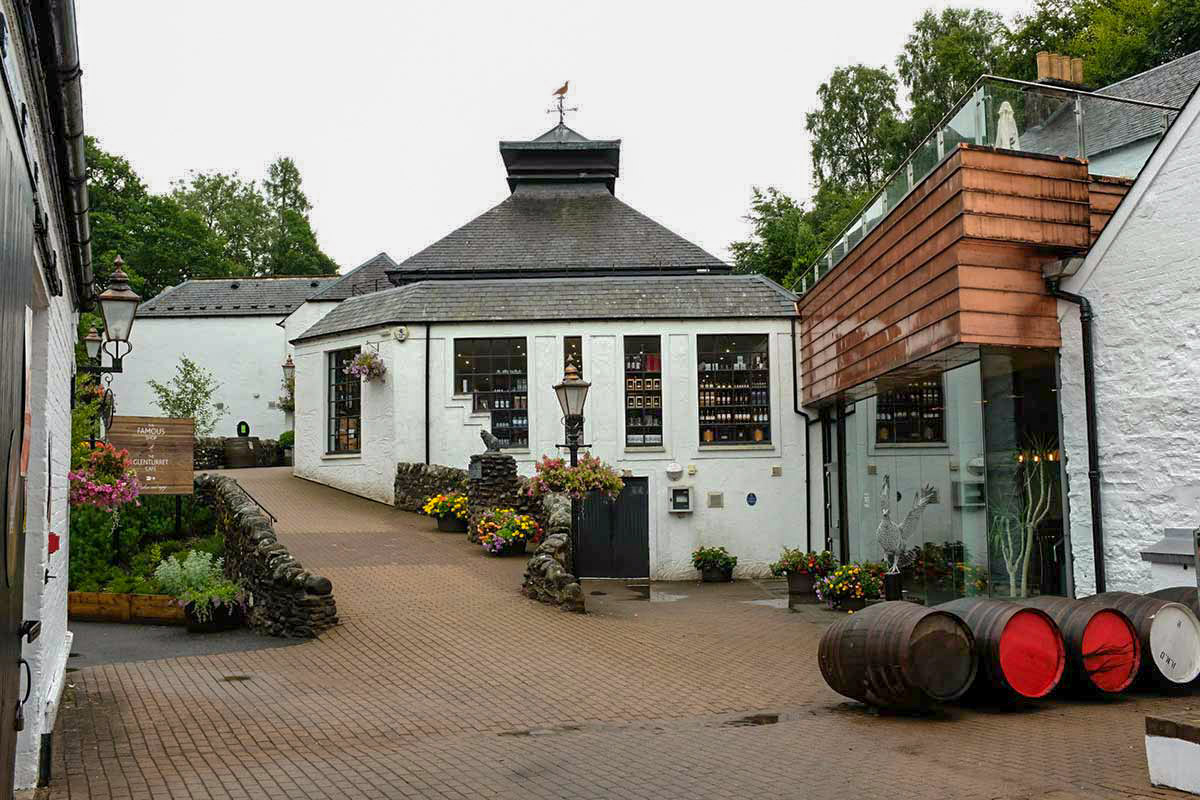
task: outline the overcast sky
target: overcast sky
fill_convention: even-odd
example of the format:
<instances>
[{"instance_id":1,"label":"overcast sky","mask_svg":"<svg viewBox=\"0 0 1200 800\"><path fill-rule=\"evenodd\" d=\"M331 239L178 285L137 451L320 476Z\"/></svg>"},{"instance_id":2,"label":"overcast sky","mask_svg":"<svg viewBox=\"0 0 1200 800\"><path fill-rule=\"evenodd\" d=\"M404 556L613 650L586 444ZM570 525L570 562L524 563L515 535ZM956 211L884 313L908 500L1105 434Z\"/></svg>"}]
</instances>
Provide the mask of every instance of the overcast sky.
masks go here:
<instances>
[{"instance_id":1,"label":"overcast sky","mask_svg":"<svg viewBox=\"0 0 1200 800\"><path fill-rule=\"evenodd\" d=\"M752 185L777 185L799 198L810 193L809 151L802 118L815 104L816 89L835 66L858 62L889 67L919 12L946 3L917 0L862 2L581 3L307 2L300 0L77 0L84 78L86 128L107 149L128 157L154 190L163 191L191 169L233 171L258 179L277 155L290 155L301 169L319 242L345 271L384 249L399 261L504 199L508 194L497 141L534 137L553 125L550 94L566 79L571 80L571 126L587 137L623 139L618 197L724 259L729 242L746 236L745 214ZM1028 7L1028 0L997 0L982 4L1008 15Z\"/></svg>"}]
</instances>

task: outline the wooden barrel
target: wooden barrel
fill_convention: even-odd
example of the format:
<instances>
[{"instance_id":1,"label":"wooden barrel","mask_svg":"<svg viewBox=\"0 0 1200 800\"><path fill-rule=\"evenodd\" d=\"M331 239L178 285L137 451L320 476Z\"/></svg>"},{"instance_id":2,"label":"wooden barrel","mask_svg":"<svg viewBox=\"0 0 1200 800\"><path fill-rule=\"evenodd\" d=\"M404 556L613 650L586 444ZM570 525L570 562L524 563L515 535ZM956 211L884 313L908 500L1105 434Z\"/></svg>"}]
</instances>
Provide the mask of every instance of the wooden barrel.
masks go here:
<instances>
[{"instance_id":1,"label":"wooden barrel","mask_svg":"<svg viewBox=\"0 0 1200 800\"><path fill-rule=\"evenodd\" d=\"M977 668L974 640L969 628L956 615L903 601L892 601L872 605L833 624L822 636L819 647L819 663L822 674L829 686L841 694L877 707L910 711L926 710L961 696L972 684Z\"/></svg>"},{"instance_id":2,"label":"wooden barrel","mask_svg":"<svg viewBox=\"0 0 1200 800\"><path fill-rule=\"evenodd\" d=\"M255 452L258 446L258 437L231 437L224 440L224 458L226 468L238 468L253 467L257 465Z\"/></svg>"},{"instance_id":3,"label":"wooden barrel","mask_svg":"<svg viewBox=\"0 0 1200 800\"><path fill-rule=\"evenodd\" d=\"M1045 697L1057 687L1063 675L1066 663L1066 654L1062 635L1052 618L1041 610L1002 600L975 597L960 599L939 605L937 609L953 613L969 626L975 639L980 665L974 687L981 692L989 690L1033 699Z\"/></svg>"},{"instance_id":4,"label":"wooden barrel","mask_svg":"<svg viewBox=\"0 0 1200 800\"><path fill-rule=\"evenodd\" d=\"M1149 593L1147 596L1179 603L1186 605L1200 618L1200 588L1193 586L1181 586L1164 589Z\"/></svg>"},{"instance_id":5,"label":"wooden barrel","mask_svg":"<svg viewBox=\"0 0 1200 800\"><path fill-rule=\"evenodd\" d=\"M1109 605L1125 613L1138 631L1143 654L1142 677L1170 685L1190 683L1200 675L1200 621L1190 609L1182 604L1148 596L1124 592L1108 592L1085 599L1085 602Z\"/></svg>"},{"instance_id":6,"label":"wooden barrel","mask_svg":"<svg viewBox=\"0 0 1200 800\"><path fill-rule=\"evenodd\" d=\"M1118 693L1128 688L1138 676L1142 657L1138 632L1127 616L1117 609L1098 603L1088 603L1064 597L1041 596L1020 600L1020 604L1040 609L1054 620L1063 636L1067 654L1067 665L1063 685L1082 690Z\"/></svg>"}]
</instances>

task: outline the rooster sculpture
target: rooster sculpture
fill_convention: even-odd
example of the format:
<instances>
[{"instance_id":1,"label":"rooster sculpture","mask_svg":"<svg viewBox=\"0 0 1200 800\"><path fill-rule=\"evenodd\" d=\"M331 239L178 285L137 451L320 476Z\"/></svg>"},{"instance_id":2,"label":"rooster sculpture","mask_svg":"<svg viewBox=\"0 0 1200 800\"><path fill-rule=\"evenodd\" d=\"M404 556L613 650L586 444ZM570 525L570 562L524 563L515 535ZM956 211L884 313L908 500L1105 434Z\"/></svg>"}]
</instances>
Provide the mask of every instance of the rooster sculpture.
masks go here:
<instances>
[{"instance_id":1,"label":"rooster sculpture","mask_svg":"<svg viewBox=\"0 0 1200 800\"><path fill-rule=\"evenodd\" d=\"M903 566L912 561L913 554L910 548L924 510L936 497L936 493L931 485L924 486L916 494L913 506L900 526L891 519L890 512L891 500L890 475L884 475L880 501L881 519L877 533L877 539L889 565L888 574L898 574Z\"/></svg>"}]
</instances>

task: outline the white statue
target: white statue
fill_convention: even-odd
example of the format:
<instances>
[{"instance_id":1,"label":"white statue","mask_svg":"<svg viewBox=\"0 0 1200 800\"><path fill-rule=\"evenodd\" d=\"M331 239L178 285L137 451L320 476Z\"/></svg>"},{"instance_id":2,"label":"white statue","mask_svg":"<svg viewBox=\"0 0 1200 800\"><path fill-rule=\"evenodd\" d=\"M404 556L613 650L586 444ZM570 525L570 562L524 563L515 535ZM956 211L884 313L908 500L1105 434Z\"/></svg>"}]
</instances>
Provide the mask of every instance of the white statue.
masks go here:
<instances>
[{"instance_id":1,"label":"white statue","mask_svg":"<svg viewBox=\"0 0 1200 800\"><path fill-rule=\"evenodd\" d=\"M897 525L890 517L891 492L890 487L890 475L884 475L880 501L881 519L876 537L889 565L888 574L898 574L914 557L910 545L920 521L923 510L931 503L936 495L932 485L926 485L916 493L913 507L908 513L902 525Z\"/></svg>"},{"instance_id":2,"label":"white statue","mask_svg":"<svg viewBox=\"0 0 1200 800\"><path fill-rule=\"evenodd\" d=\"M1009 101L1003 101L999 107L996 133L995 146L1000 148L1016 150L1020 149L1019 133L1014 111Z\"/></svg>"}]
</instances>

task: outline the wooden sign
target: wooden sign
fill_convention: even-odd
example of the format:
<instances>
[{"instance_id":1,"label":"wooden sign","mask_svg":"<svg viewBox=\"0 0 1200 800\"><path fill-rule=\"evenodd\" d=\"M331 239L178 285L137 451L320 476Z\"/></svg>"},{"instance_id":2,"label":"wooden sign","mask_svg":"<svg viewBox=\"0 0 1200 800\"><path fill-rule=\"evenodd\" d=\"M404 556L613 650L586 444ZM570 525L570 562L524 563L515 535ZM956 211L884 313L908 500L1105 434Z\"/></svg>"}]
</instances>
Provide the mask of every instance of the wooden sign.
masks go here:
<instances>
[{"instance_id":1,"label":"wooden sign","mask_svg":"<svg viewBox=\"0 0 1200 800\"><path fill-rule=\"evenodd\" d=\"M115 447L128 450L138 477L142 495L188 495L193 494L194 420L190 418L171 418L128 416L113 416L111 425L106 431L108 441Z\"/></svg>"}]
</instances>

